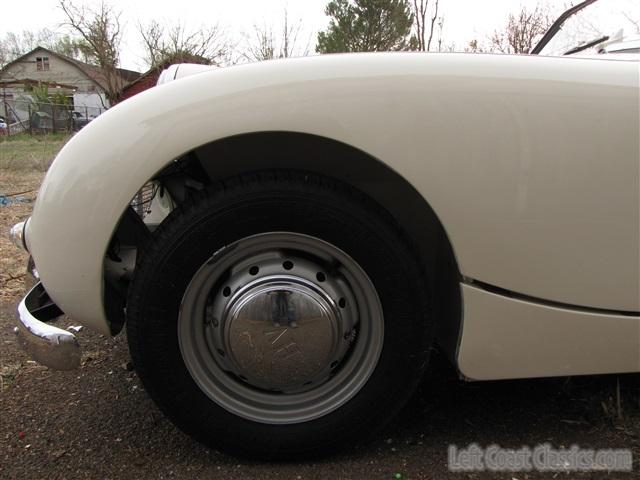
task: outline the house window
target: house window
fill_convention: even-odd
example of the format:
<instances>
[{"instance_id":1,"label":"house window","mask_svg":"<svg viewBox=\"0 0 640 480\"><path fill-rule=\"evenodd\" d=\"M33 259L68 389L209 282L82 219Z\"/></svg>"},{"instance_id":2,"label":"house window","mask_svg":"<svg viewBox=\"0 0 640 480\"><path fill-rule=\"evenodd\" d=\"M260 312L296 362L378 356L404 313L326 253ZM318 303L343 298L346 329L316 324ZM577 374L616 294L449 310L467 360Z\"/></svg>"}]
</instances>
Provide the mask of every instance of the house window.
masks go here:
<instances>
[{"instance_id":1,"label":"house window","mask_svg":"<svg viewBox=\"0 0 640 480\"><path fill-rule=\"evenodd\" d=\"M37 71L49 71L49 57L36 57L36 63Z\"/></svg>"}]
</instances>

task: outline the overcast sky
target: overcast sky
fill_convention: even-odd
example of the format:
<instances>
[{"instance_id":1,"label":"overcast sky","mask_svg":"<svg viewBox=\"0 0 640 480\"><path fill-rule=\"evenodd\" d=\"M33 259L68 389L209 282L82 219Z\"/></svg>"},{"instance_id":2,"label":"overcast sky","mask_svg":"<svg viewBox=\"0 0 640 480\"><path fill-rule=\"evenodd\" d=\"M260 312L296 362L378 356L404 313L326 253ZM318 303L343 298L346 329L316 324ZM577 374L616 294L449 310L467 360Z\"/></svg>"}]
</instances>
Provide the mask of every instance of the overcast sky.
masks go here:
<instances>
[{"instance_id":1,"label":"overcast sky","mask_svg":"<svg viewBox=\"0 0 640 480\"><path fill-rule=\"evenodd\" d=\"M123 67L138 70L146 69L136 25L140 22L144 23L152 19L170 22L183 21L189 29L203 25L220 24L241 48L243 39L242 32L250 32L254 24L279 25L282 19L284 8L288 9L290 22L301 19L305 29L301 34L303 44L310 42L310 52L314 51L316 31L326 28L328 20L323 11L328 0L180 0L171 2L158 0L108 0L116 9L121 10L126 32L123 43L121 63ZM454 43L461 49L473 38L482 39L495 30L503 26L509 13L518 11L521 6L533 7L540 0L440 0L440 10L445 19L443 41L449 45ZM6 0L0 9L0 38L8 31L37 30L45 27L55 30L64 19L55 0ZM543 0L554 13L561 12L567 0ZM75 0L79 3L93 4L90 0Z\"/></svg>"}]
</instances>

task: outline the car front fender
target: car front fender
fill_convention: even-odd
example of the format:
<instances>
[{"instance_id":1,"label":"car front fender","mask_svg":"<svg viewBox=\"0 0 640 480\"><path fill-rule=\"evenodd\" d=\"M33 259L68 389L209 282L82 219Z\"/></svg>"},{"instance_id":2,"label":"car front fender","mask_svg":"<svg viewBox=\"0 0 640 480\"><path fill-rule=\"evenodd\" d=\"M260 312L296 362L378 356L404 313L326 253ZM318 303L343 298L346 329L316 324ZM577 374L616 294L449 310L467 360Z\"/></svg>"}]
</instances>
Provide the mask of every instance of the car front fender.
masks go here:
<instances>
[{"instance_id":1,"label":"car front fender","mask_svg":"<svg viewBox=\"0 0 640 480\"><path fill-rule=\"evenodd\" d=\"M425 198L445 227L463 275L516 292L565 304L638 311L638 83L636 62L485 55L407 54L340 55L265 62L204 72L148 90L108 110L72 138L59 153L44 180L25 236L46 290L63 311L84 324L106 334L110 333L103 303L103 259L120 216L140 187L168 164L198 146L239 134L275 131L308 133L344 143L379 159L404 178Z\"/></svg>"}]
</instances>

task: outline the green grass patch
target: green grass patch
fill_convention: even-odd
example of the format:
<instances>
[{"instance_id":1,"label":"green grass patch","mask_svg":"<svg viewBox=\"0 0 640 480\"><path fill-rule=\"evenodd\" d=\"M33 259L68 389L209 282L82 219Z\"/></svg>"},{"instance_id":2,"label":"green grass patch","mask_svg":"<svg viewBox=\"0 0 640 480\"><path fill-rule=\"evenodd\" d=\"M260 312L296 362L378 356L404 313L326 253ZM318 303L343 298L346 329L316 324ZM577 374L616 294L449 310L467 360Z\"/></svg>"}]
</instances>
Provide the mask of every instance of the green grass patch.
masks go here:
<instances>
[{"instance_id":1,"label":"green grass patch","mask_svg":"<svg viewBox=\"0 0 640 480\"><path fill-rule=\"evenodd\" d=\"M50 165L55 156L70 137L68 134L56 133L57 134L39 135L34 136L26 135L19 135L8 137L0 137L0 169L5 170L29 170L46 171Z\"/></svg>"},{"instance_id":2,"label":"green grass patch","mask_svg":"<svg viewBox=\"0 0 640 480\"><path fill-rule=\"evenodd\" d=\"M15 135L4 135L0 136L0 144L4 142L9 142L7 143L16 142L32 141L39 142L49 142L64 141L68 139L72 134L67 132L58 132L56 133L51 133L35 134L23 133Z\"/></svg>"}]
</instances>

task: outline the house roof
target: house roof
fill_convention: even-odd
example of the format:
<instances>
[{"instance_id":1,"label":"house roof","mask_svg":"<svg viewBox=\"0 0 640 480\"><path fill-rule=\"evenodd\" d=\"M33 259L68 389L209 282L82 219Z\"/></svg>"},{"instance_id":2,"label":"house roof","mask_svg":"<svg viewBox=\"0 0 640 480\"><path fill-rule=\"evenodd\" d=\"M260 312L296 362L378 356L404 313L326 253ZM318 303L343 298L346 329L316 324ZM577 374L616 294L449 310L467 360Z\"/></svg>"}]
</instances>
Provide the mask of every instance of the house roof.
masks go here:
<instances>
[{"instance_id":1,"label":"house roof","mask_svg":"<svg viewBox=\"0 0 640 480\"><path fill-rule=\"evenodd\" d=\"M8 63L0 70L0 74L11 66L21 62L27 57L38 51L44 52L51 56L57 57L73 65L83 72L87 77L93 81L104 90L107 90L106 76L100 67L82 62L62 54L53 51L39 46ZM134 80L140 76L140 73L130 70L118 68L116 70L123 83L126 84Z\"/></svg>"}]
</instances>

